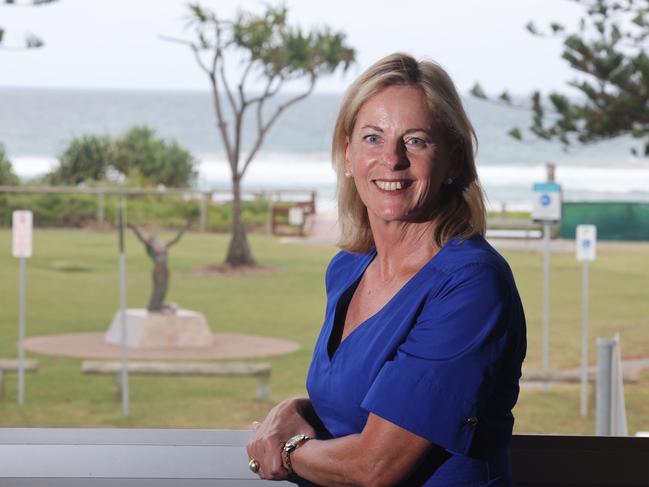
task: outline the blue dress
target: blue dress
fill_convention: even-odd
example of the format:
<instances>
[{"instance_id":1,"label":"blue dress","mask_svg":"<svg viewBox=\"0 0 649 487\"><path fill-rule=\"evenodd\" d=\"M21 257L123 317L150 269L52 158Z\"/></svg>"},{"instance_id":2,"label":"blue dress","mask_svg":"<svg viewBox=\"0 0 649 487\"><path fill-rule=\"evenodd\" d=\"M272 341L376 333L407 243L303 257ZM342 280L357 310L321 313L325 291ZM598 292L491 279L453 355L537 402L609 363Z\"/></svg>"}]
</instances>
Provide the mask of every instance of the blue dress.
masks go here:
<instances>
[{"instance_id":1,"label":"blue dress","mask_svg":"<svg viewBox=\"0 0 649 487\"><path fill-rule=\"evenodd\" d=\"M383 308L352 331L340 344L336 343L351 298L365 270L376 255L375 250L365 254L339 253L332 259L326 273L327 304L325 320L315 348L307 379L307 389L315 411L332 438L361 433L371 412L435 444L431 454L402 486L510 486L509 447L514 420L511 411L518 397L521 368L526 349L525 321L521 303L509 265L481 236L466 240L451 240L416 274L409 280Z\"/></svg>"}]
</instances>

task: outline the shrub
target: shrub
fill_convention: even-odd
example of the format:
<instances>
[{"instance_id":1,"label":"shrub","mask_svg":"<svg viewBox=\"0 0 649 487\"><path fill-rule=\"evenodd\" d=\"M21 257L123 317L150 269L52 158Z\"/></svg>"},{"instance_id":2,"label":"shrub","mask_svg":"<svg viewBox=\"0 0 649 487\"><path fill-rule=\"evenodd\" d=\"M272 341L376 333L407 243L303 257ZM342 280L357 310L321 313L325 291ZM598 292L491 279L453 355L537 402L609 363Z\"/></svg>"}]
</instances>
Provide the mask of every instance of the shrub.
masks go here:
<instances>
[{"instance_id":1,"label":"shrub","mask_svg":"<svg viewBox=\"0 0 649 487\"><path fill-rule=\"evenodd\" d=\"M35 226L44 227L83 227L94 226L98 224L97 218L99 199L98 195L82 194L0 193L0 226L11 226L11 215L14 210L29 210L33 212ZM153 195L127 197L127 220L141 226L179 227L190 221L194 228L198 228L200 217L200 200L196 198L186 199L182 197ZM206 229L210 231L225 232L230 231L231 221L231 202L208 204L206 216ZM264 228L267 217L268 204L265 199L259 198L252 201L244 201L244 220L250 229L259 230ZM115 196L105 196L104 207L104 222L113 226L116 221L116 206L119 198Z\"/></svg>"},{"instance_id":2,"label":"shrub","mask_svg":"<svg viewBox=\"0 0 649 487\"><path fill-rule=\"evenodd\" d=\"M126 183L131 186L145 186L188 187L194 183L196 176L196 161L190 153L174 141L169 143L156 137L153 129L145 126L135 126L116 139L106 135L84 135L73 139L60 156L58 167L47 176L46 180L52 184L66 185L92 184L97 182L110 183Z\"/></svg>"},{"instance_id":3,"label":"shrub","mask_svg":"<svg viewBox=\"0 0 649 487\"><path fill-rule=\"evenodd\" d=\"M13 186L19 184L19 179L13 171L12 165L6 154L4 146L0 143L0 185Z\"/></svg>"}]
</instances>

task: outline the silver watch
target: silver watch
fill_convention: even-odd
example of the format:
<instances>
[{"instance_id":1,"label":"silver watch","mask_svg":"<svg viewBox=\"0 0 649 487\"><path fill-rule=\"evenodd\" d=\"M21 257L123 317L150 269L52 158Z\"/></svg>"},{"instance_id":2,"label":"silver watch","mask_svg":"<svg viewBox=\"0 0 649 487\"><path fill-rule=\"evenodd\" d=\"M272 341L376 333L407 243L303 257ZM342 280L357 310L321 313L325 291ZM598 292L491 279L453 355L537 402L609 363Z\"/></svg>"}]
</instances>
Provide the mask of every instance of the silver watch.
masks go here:
<instances>
[{"instance_id":1,"label":"silver watch","mask_svg":"<svg viewBox=\"0 0 649 487\"><path fill-rule=\"evenodd\" d=\"M298 434L286 441L282 449L282 454L284 465L291 474L293 471L290 458L290 454L309 440L314 438L304 434Z\"/></svg>"}]
</instances>

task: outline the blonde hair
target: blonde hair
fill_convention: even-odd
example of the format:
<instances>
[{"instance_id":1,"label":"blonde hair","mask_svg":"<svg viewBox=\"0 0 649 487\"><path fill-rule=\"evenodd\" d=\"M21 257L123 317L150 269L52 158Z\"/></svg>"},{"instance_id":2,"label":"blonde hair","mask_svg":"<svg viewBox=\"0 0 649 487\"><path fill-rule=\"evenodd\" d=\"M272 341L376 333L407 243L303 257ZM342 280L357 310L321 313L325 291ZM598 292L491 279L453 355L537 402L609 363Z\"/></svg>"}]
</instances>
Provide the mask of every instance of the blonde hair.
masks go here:
<instances>
[{"instance_id":1,"label":"blonde hair","mask_svg":"<svg viewBox=\"0 0 649 487\"><path fill-rule=\"evenodd\" d=\"M368 219L367 210L358 193L353 179L345 176L345 157L346 141L351 135L360 109L365 102L382 90L390 86L399 85L419 87L423 92L440 131L442 138L446 143L451 161L451 172L456 175L451 184L444 184L440 192L440 204L429 216L435 223L432 237L435 244L440 247L453 237L468 238L485 233L486 219L483 191L478 180L474 157L474 149L477 142L474 130L465 112L460 98L451 79L443 68L434 62L426 61L419 62L407 54L394 53L378 61L363 73L350 87L344 96L334 129L332 148L333 166L337 174L337 191L339 222L341 227L341 237L338 244L342 249L352 252L367 252L373 247L374 241Z\"/></svg>"}]
</instances>

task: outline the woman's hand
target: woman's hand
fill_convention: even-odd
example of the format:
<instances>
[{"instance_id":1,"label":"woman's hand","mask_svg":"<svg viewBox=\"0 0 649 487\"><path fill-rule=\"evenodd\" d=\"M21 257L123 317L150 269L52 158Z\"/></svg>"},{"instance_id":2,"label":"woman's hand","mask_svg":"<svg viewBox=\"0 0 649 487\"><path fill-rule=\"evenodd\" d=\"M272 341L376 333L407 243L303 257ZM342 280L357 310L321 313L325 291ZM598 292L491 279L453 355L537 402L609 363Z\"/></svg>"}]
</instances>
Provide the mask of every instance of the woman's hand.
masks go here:
<instances>
[{"instance_id":1,"label":"woman's hand","mask_svg":"<svg viewBox=\"0 0 649 487\"><path fill-rule=\"evenodd\" d=\"M292 437L298 434L304 434L312 437L316 437L316 429L305 419L311 407L310 401L306 398L292 398L281 402L270 411L262 423L255 422L252 427L253 435L247 446L248 458L257 460L259 467L258 474L262 479L281 480L288 478L290 474L283 464L282 455L282 449L285 442Z\"/></svg>"}]
</instances>

